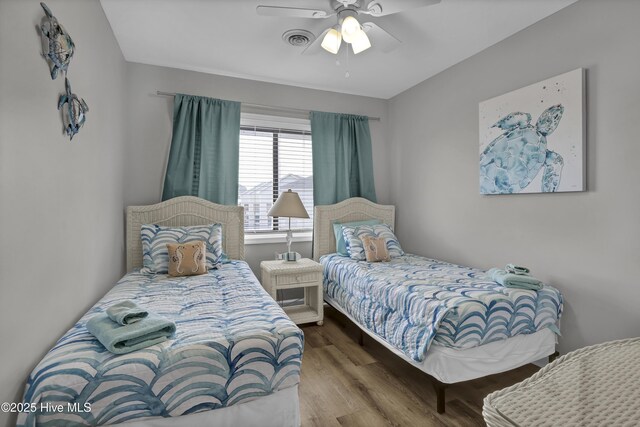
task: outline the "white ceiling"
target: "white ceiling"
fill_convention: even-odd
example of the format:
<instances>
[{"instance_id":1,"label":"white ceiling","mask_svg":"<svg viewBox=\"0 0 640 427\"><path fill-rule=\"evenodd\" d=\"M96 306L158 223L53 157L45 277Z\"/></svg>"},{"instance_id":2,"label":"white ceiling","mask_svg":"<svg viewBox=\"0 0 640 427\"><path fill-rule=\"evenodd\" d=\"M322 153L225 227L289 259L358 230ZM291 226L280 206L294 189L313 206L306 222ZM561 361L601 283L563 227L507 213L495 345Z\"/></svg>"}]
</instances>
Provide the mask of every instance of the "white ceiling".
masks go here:
<instances>
[{"instance_id":1,"label":"white ceiling","mask_svg":"<svg viewBox=\"0 0 640 427\"><path fill-rule=\"evenodd\" d=\"M403 91L573 3L578 0L444 0L437 4L378 18L376 22L403 42L396 50L386 53L380 51L372 39L372 48L356 56L350 52L348 63L349 78L344 78L347 69L344 44L337 57L322 50L314 55L301 55L302 49L287 44L280 38L287 29L306 29L317 35L328 27L336 24L336 18L314 19L270 17L256 15L257 4L323 8L330 0L100 0L126 60L136 62L298 86L388 99ZM398 0L379 0L383 5Z\"/></svg>"}]
</instances>

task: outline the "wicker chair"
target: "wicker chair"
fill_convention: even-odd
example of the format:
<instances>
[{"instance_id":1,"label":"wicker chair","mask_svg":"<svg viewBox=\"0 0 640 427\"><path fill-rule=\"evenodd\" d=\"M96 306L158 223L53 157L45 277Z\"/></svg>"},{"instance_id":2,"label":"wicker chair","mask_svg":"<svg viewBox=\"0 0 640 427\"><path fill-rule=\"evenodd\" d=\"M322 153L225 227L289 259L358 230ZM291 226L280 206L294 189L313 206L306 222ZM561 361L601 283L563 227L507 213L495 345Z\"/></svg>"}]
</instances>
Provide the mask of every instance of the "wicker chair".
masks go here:
<instances>
[{"instance_id":1,"label":"wicker chair","mask_svg":"<svg viewBox=\"0 0 640 427\"><path fill-rule=\"evenodd\" d=\"M517 426L636 426L640 425L640 337L604 343L583 348L567 354L557 359L543 368L531 377L517 384L490 394L484 400L483 415L488 427Z\"/></svg>"}]
</instances>

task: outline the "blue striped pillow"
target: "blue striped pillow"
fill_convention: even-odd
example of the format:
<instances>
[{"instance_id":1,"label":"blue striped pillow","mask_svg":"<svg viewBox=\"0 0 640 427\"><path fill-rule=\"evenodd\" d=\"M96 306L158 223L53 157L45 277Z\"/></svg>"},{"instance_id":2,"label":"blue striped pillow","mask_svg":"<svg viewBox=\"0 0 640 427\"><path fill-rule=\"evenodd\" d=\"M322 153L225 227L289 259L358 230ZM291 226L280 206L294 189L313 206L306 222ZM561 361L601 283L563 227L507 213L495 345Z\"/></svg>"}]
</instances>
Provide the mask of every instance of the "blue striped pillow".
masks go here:
<instances>
[{"instance_id":1,"label":"blue striped pillow","mask_svg":"<svg viewBox=\"0 0 640 427\"><path fill-rule=\"evenodd\" d=\"M342 230L343 227L347 226L370 225L380 224L383 222L380 220L375 219L371 220L356 221L344 223L334 222L333 225L334 233L336 241L336 253L342 256L348 257L349 255L346 248L346 244Z\"/></svg>"},{"instance_id":2,"label":"blue striped pillow","mask_svg":"<svg viewBox=\"0 0 640 427\"><path fill-rule=\"evenodd\" d=\"M366 236L377 237L383 237L388 251L390 259L405 255L396 236L387 224L379 224L377 225L362 225L353 227L345 226L342 228L346 245L350 258L361 261L366 260L366 257L362 237Z\"/></svg>"},{"instance_id":3,"label":"blue striped pillow","mask_svg":"<svg viewBox=\"0 0 640 427\"><path fill-rule=\"evenodd\" d=\"M141 233L143 256L143 267L139 272L147 274L164 274L168 273L169 259L167 247L167 243L183 243L200 240L205 242L206 248L206 257L207 269L211 269L216 268L223 258L222 245L222 225L218 223L200 226L170 227L143 224L141 228Z\"/></svg>"}]
</instances>

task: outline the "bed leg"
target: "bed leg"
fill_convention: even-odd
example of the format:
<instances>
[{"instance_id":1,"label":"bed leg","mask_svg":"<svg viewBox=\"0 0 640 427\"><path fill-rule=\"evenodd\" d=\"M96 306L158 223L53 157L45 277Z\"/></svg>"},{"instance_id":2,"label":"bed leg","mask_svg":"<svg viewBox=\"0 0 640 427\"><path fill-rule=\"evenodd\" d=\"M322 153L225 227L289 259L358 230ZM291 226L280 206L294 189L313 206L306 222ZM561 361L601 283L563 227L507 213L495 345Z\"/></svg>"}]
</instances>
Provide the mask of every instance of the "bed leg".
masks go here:
<instances>
[{"instance_id":1,"label":"bed leg","mask_svg":"<svg viewBox=\"0 0 640 427\"><path fill-rule=\"evenodd\" d=\"M432 382L436 395L436 405L437 413L441 414L445 413L445 396L446 384L442 383L434 378L433 377Z\"/></svg>"},{"instance_id":2,"label":"bed leg","mask_svg":"<svg viewBox=\"0 0 640 427\"><path fill-rule=\"evenodd\" d=\"M360 346L364 346L364 332L361 330L359 330L359 333L358 342Z\"/></svg>"},{"instance_id":3,"label":"bed leg","mask_svg":"<svg viewBox=\"0 0 640 427\"><path fill-rule=\"evenodd\" d=\"M557 351L552 354L548 356L548 360L550 364L552 362L559 357L559 351L558 353Z\"/></svg>"}]
</instances>

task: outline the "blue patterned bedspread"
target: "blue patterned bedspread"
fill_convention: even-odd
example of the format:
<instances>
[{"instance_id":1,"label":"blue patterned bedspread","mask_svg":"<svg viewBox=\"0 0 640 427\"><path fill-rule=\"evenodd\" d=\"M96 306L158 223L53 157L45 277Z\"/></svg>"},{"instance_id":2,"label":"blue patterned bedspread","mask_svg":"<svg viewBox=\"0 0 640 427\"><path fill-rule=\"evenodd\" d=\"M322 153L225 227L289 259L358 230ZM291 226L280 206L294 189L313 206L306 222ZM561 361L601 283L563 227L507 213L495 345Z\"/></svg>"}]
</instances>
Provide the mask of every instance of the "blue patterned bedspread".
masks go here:
<instances>
[{"instance_id":1,"label":"blue patterned bedspread","mask_svg":"<svg viewBox=\"0 0 640 427\"><path fill-rule=\"evenodd\" d=\"M24 397L24 403L63 405L67 412L67 403L78 404L70 413L23 413L18 420L18 425L66 425L78 423L92 425L111 424L146 417L172 417L215 409L249 401L298 384L303 350L303 333L263 289L245 262L233 261L203 276L177 277L129 273L62 337L35 368L28 379ZM113 304L130 298L142 307L175 321L177 328L174 338L163 343L124 355L115 355L107 351L84 327L88 319ZM91 412L78 411L86 403L90 404Z\"/></svg>"},{"instance_id":2,"label":"blue patterned bedspread","mask_svg":"<svg viewBox=\"0 0 640 427\"><path fill-rule=\"evenodd\" d=\"M407 255L381 263L370 263L332 254L321 257L320 261L324 267L324 291L358 322L415 361L423 361L431 343L454 348L469 348L521 334L530 334L547 327L557 331L557 325L563 309L563 299L559 291L547 284L541 291L535 291L507 288L492 281L480 270L451 264L414 255Z\"/></svg>"}]
</instances>

